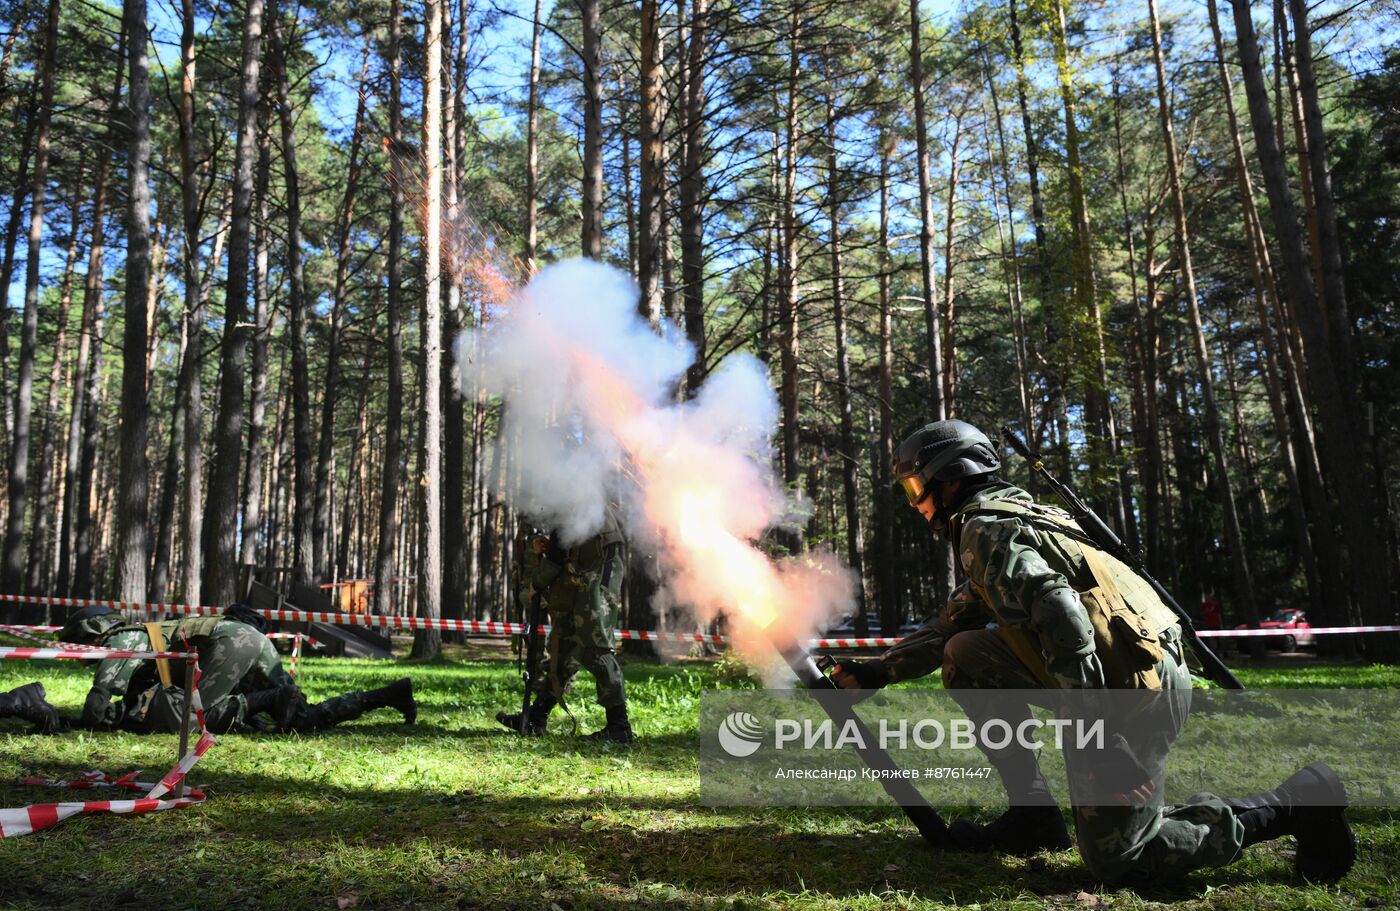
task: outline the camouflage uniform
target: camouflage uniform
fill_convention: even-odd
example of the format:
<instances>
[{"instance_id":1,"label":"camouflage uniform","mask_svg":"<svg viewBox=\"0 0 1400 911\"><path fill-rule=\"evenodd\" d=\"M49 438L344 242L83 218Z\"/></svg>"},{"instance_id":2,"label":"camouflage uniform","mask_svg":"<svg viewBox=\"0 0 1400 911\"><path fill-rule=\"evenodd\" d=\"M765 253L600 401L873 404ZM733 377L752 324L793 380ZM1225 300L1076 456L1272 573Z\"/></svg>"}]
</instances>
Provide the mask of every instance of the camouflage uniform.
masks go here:
<instances>
[{"instance_id":1,"label":"camouflage uniform","mask_svg":"<svg viewBox=\"0 0 1400 911\"><path fill-rule=\"evenodd\" d=\"M939 615L882 657L891 682L928 674L941 666L943 684L955 698L968 690L1043 690L1062 685L1047 669L1059 660L1053 638L1037 632L1030 607L1045 592L1069 585L1089 607L1122 596L1117 609L1089 610L1095 621L1095 639L1108 687L1176 691L1156 758L1144 757L1146 768L1159 783L1165 768L1166 749L1184 724L1191 679L1184 660L1180 627L1169 610L1131 569L1091 547L1068 514L1035 504L1027 493L1007 484L973 492L949 519L950 536L967 579ZM1089 869L1102 880L1149 879L1232 862L1243 848L1244 829L1234 809L1216 795L1198 794L1182 805L1165 806L1160 785L1146 806L1074 806L1078 848ZM1006 782L1012 803L1053 803L1032 752L1014 744L1000 751L985 751ZM1015 725L1032 714L1029 705L1010 700L994 709L986 701L958 700L975 724L994 714ZM1067 749L1066 760L1072 795L1092 791L1093 756Z\"/></svg>"},{"instance_id":2,"label":"camouflage uniform","mask_svg":"<svg viewBox=\"0 0 1400 911\"><path fill-rule=\"evenodd\" d=\"M217 733L250 723L247 694L295 685L268 637L249 625L215 616L163 621L160 626L168 651L186 651L186 643L198 653L201 679L198 687L204 707L206 726ZM82 712L81 724L100 729L120 728L145 732L178 731L183 709L183 664L172 661L172 688L162 687L155 659L111 659L100 660ZM288 731L310 731L359 717L368 707L363 693L350 693L311 706L298 690ZM138 651L151 650L151 640L143 624L117 625L100 640L103 647Z\"/></svg>"},{"instance_id":3,"label":"camouflage uniform","mask_svg":"<svg viewBox=\"0 0 1400 911\"><path fill-rule=\"evenodd\" d=\"M624 537L617 519L609 509L602 531L566 551L555 542L539 562L531 576L531 586L544 593L552 625L548 641L548 676L542 685L558 697L569 687L580 668L586 668L595 678L598 705L610 709L626 704L623 672L613 652L616 625L619 617L625 561Z\"/></svg>"}]
</instances>

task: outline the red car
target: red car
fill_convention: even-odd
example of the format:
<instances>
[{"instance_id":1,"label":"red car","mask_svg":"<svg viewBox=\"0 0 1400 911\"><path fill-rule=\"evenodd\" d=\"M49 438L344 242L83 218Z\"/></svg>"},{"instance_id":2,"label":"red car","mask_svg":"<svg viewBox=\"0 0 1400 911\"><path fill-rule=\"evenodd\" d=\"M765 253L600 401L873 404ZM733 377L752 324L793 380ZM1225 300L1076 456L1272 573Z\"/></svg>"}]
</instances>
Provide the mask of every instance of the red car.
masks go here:
<instances>
[{"instance_id":1,"label":"red car","mask_svg":"<svg viewBox=\"0 0 1400 911\"><path fill-rule=\"evenodd\" d=\"M1259 624L1261 628L1267 630L1288 630L1278 638L1266 637L1266 644L1277 647L1286 652L1297 651L1300 646L1312 646L1315 638L1310 631L1311 627L1304 610L1295 609L1280 609ZM1234 628L1240 630L1248 629L1247 625L1241 624ZM1236 640L1241 648L1245 647L1244 639Z\"/></svg>"}]
</instances>

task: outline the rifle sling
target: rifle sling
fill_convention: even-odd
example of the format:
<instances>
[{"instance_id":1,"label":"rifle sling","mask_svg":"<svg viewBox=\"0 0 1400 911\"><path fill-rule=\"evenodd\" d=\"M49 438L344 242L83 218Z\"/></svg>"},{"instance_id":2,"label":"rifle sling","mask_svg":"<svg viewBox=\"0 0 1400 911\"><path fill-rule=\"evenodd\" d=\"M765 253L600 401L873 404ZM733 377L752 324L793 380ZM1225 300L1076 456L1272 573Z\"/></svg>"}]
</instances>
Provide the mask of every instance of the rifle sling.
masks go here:
<instances>
[{"instance_id":1,"label":"rifle sling","mask_svg":"<svg viewBox=\"0 0 1400 911\"><path fill-rule=\"evenodd\" d=\"M166 652L166 642L159 622L144 623L153 650L159 652ZM155 659L158 675L163 686L167 688L172 687L172 677L168 659Z\"/></svg>"}]
</instances>

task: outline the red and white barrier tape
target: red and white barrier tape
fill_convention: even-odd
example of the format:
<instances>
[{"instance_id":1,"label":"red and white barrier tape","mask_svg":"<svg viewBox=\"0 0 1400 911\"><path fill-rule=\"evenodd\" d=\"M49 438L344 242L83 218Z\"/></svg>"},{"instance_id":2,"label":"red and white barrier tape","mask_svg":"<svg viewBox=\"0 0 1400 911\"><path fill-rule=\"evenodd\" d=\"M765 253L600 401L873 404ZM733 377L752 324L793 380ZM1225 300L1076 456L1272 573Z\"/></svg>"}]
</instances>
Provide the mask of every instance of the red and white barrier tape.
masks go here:
<instances>
[{"instance_id":1,"label":"red and white barrier tape","mask_svg":"<svg viewBox=\"0 0 1400 911\"><path fill-rule=\"evenodd\" d=\"M192 655L180 652L144 651L85 647L77 644L57 643L60 647L0 647L0 659L67 659L90 660L117 659L191 659Z\"/></svg>"},{"instance_id":2,"label":"red and white barrier tape","mask_svg":"<svg viewBox=\"0 0 1400 911\"><path fill-rule=\"evenodd\" d=\"M292 622L308 622L405 630L430 629L494 636L519 635L525 632L525 624L503 622L462 620L278 609L257 611L268 619ZM78 607L105 606L120 610L171 613L190 615L214 615L222 612L222 608L202 605L148 604L108 600L74 599L0 594L0 601ZM1373 625L1349 627L1325 627L1302 630L1202 630L1199 635L1206 637L1317 635L1400 632L1400 625ZM621 640L691 642L727 644L728 636L702 634L620 629L614 632ZM889 647L900 641L900 637L866 637L862 638L819 638L806 641L808 648L842 648ZM540 626L540 631L547 633L549 626Z\"/></svg>"},{"instance_id":3,"label":"red and white barrier tape","mask_svg":"<svg viewBox=\"0 0 1400 911\"><path fill-rule=\"evenodd\" d=\"M191 789L184 796L171 800L161 799L184 780L188 773L213 745L215 738L207 729L199 686L202 676L196 652L145 651L125 649L112 649L60 642L45 648L19 647L0 647L0 658L45 659L181 659L191 665L190 707L197 725L198 737L193 747L155 784L133 782L136 772L114 779L102 772L90 772L82 779L64 782L30 778L20 780L21 784L81 788L109 786L130 790L150 789L144 798L136 800L45 803L16 808L0 809L0 839L29 834L48 828L76 815L107 812L134 815L196 804L206 799L202 791ZM5 626L4 631L27 638L38 639L22 627Z\"/></svg>"},{"instance_id":4,"label":"red and white barrier tape","mask_svg":"<svg viewBox=\"0 0 1400 911\"><path fill-rule=\"evenodd\" d=\"M205 793L198 789L189 789L183 797L167 800L148 796L140 799L46 803L11 809L0 809L0 838L22 836L46 829L76 815L103 813L135 815L198 804L205 800ZM42 785L82 789L111 787L135 792L152 787L152 794L160 785L134 781L135 772L116 779L102 772L89 772L81 779L69 781L58 781L36 778L21 779L18 783L24 785Z\"/></svg>"},{"instance_id":5,"label":"red and white barrier tape","mask_svg":"<svg viewBox=\"0 0 1400 911\"><path fill-rule=\"evenodd\" d=\"M1400 625L1373 625L1371 626L1299 628L1225 630L1198 630L1197 634L1203 638L1210 637L1220 638L1261 636L1270 637L1292 636L1299 638L1315 635L1350 634L1388 632L1400 632Z\"/></svg>"}]
</instances>

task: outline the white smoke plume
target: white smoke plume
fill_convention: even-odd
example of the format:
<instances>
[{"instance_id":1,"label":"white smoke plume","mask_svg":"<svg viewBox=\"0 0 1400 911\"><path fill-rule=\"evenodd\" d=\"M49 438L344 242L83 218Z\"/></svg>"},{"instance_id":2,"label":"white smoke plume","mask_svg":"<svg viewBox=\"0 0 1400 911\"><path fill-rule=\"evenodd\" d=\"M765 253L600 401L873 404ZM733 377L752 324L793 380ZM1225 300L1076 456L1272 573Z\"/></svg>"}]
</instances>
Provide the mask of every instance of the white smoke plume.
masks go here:
<instances>
[{"instance_id":1,"label":"white smoke plume","mask_svg":"<svg viewBox=\"0 0 1400 911\"><path fill-rule=\"evenodd\" d=\"M737 644L750 660L762 661L772 654L763 631L802 638L851 610L855 587L850 573L830 553L820 552L774 561L755 544L772 528L792 519L795 509L772 470L771 445L779 407L763 364L747 353L729 356L690 402L676 403L674 393L694 353L679 333L657 334L637 313L638 289L626 274L596 262L577 260L549 266L487 319L484 330L464 334L456 344L465 394L481 392L504 399L503 438L514 454L512 477L502 492L526 516L557 531L566 546L599 531L607 509L615 509L633 548L656 553L662 603L688 608L700 622L727 615Z\"/></svg>"}]
</instances>

